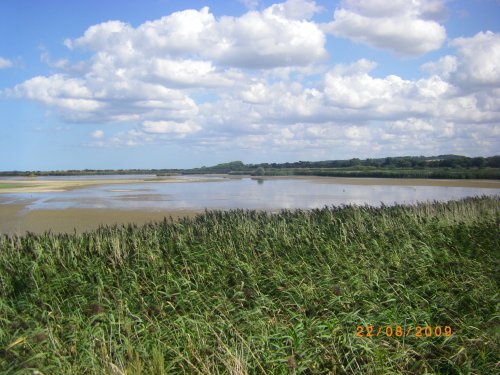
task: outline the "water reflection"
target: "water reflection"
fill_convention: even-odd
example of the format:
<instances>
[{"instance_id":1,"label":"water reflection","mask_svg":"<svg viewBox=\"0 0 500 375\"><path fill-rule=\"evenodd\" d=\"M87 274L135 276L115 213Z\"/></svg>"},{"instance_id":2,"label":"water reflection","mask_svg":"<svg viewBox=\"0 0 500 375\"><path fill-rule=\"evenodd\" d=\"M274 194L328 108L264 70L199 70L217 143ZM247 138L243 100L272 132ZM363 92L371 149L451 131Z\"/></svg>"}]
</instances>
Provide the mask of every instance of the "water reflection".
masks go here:
<instances>
[{"instance_id":1,"label":"water reflection","mask_svg":"<svg viewBox=\"0 0 500 375\"><path fill-rule=\"evenodd\" d=\"M264 179L262 178L252 178L252 180L257 181L258 184L261 185L264 183Z\"/></svg>"},{"instance_id":2,"label":"water reflection","mask_svg":"<svg viewBox=\"0 0 500 375\"><path fill-rule=\"evenodd\" d=\"M492 189L428 186L347 185L323 183L316 183L312 180L302 179L289 179L265 180L261 178L244 178L242 179L225 179L212 182L160 183L139 183L123 184L118 187L103 185L89 187L61 192L14 194L3 195L1 200L13 203L28 199L33 199L26 209L104 208L113 209L144 209L156 211L185 209L190 210L243 208L241 209L267 209L272 210L301 208L305 209L320 208L326 206L347 204L370 205L378 206L382 203L386 205L397 203L414 203L424 201L443 201L478 195L499 195L500 189Z\"/></svg>"}]
</instances>

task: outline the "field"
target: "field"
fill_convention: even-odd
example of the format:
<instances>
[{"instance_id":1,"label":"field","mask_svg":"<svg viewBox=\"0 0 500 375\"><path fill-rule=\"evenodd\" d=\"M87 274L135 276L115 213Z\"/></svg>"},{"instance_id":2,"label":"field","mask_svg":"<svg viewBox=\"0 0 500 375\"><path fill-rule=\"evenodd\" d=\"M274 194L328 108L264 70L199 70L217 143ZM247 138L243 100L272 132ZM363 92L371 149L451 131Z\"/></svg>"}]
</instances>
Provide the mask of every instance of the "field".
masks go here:
<instances>
[{"instance_id":1,"label":"field","mask_svg":"<svg viewBox=\"0 0 500 375\"><path fill-rule=\"evenodd\" d=\"M45 374L68 373L83 374L242 373L379 373L498 373L499 248L500 198L477 197L453 202L375 208L348 206L302 211L283 211L278 214L237 210L228 212L208 211L191 219L167 220L142 226L103 227L84 234L0 236L0 372L7 374L41 372Z\"/></svg>"},{"instance_id":2,"label":"field","mask_svg":"<svg viewBox=\"0 0 500 375\"><path fill-rule=\"evenodd\" d=\"M28 187L30 186L26 184L16 183L0 183L0 189L15 189Z\"/></svg>"},{"instance_id":3,"label":"field","mask_svg":"<svg viewBox=\"0 0 500 375\"><path fill-rule=\"evenodd\" d=\"M269 169L265 171L265 175L274 175L278 176L283 175L316 176L341 177L354 177L359 178L363 177L372 178L402 178L425 179L487 179L496 180L500 179L500 169L496 168L466 169L460 168L456 169L446 168L423 168L419 169L415 168L375 168L360 167L356 168L300 168L278 169Z\"/></svg>"}]
</instances>

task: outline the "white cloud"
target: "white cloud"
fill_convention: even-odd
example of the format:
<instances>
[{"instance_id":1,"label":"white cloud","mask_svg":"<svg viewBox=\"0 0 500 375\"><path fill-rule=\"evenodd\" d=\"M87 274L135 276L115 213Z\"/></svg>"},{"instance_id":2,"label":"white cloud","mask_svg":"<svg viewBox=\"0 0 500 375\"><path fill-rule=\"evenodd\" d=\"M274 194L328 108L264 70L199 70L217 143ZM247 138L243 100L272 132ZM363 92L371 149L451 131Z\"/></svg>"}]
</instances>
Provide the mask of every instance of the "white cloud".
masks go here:
<instances>
[{"instance_id":1,"label":"white cloud","mask_svg":"<svg viewBox=\"0 0 500 375\"><path fill-rule=\"evenodd\" d=\"M57 109L64 119L72 121L131 122L158 121L191 121L198 113L198 107L187 90L226 89L242 87L245 91L249 78L237 68L222 66L275 68L308 65L326 56L324 34L315 23L304 20L320 9L313 1L291 0L265 9L261 12L249 12L239 17L222 17L217 20L207 7L200 10L187 10L173 13L158 20L149 21L135 28L121 21L110 21L89 27L82 37L64 41L69 49L86 49L94 54L86 63L78 62L78 69L72 69L68 59L52 62L46 50L42 57L50 66L63 72L49 76L34 77L7 91L9 95L32 99ZM256 91L256 86L238 95L249 102L265 102L265 95ZM299 113L311 112L307 106L298 103L296 108ZM286 106L294 106L292 97L278 99Z\"/></svg>"},{"instance_id":2,"label":"white cloud","mask_svg":"<svg viewBox=\"0 0 500 375\"><path fill-rule=\"evenodd\" d=\"M34 77L6 91L7 95L35 100L56 109L65 120L77 122L111 122L142 123L149 121L193 122L200 111L192 95L206 95L207 90L217 90L207 94L211 101L220 89L229 90L247 86L246 82L251 80L239 67L266 68L306 66L326 56L324 34L315 23L287 17L302 15L307 17L318 10L313 1L293 0L283 4L285 14L276 14L272 7L259 12L251 11L239 17L222 17L217 20L207 7L197 10L180 11L135 27L120 21L110 21L89 27L81 37L64 41L69 50L82 49L92 52L91 58L72 65L68 58L53 62L45 50L41 59L60 72L49 76Z\"/></svg>"},{"instance_id":3,"label":"white cloud","mask_svg":"<svg viewBox=\"0 0 500 375\"><path fill-rule=\"evenodd\" d=\"M441 57L440 60L428 62L421 67L425 71L439 76L460 88L466 92L482 89L492 88L500 86L500 68L497 61L500 61L500 34L488 31L486 32L481 32L472 37L466 38L457 38L448 43L457 50L457 55L448 55Z\"/></svg>"},{"instance_id":4,"label":"white cloud","mask_svg":"<svg viewBox=\"0 0 500 375\"><path fill-rule=\"evenodd\" d=\"M435 74L445 79L449 79L452 73L457 70L457 60L456 56L446 55L442 57L437 61L433 61L426 63L422 65L422 70L426 71L432 74Z\"/></svg>"},{"instance_id":5,"label":"white cloud","mask_svg":"<svg viewBox=\"0 0 500 375\"><path fill-rule=\"evenodd\" d=\"M39 101L44 104L59 108L64 111L74 113L76 117L97 111L103 108L103 104L93 98L94 96L90 89L86 86L84 80L77 78L70 78L57 74L49 77L37 76L18 85L12 90L6 91L13 96L22 97Z\"/></svg>"},{"instance_id":6,"label":"white cloud","mask_svg":"<svg viewBox=\"0 0 500 375\"><path fill-rule=\"evenodd\" d=\"M142 125L142 130L147 133L153 133L164 134L171 133L179 135L186 135L186 134L198 132L202 128L198 125L193 123L185 122L182 123L170 121L145 121Z\"/></svg>"},{"instance_id":7,"label":"white cloud","mask_svg":"<svg viewBox=\"0 0 500 375\"><path fill-rule=\"evenodd\" d=\"M103 73L100 76L92 72L81 78L74 78L59 74L46 77L41 76L35 77L6 92L12 96L32 99L57 109L66 120L79 122L83 121L90 122L130 122L159 117L174 119L182 119L189 118L197 114L198 110L195 102L181 91L165 87L161 85L134 80L128 80L116 72L118 75Z\"/></svg>"},{"instance_id":8,"label":"white cloud","mask_svg":"<svg viewBox=\"0 0 500 375\"><path fill-rule=\"evenodd\" d=\"M436 21L442 13L444 6L442 1L432 0L417 0L413 1L401 0L390 1L380 0L344 0L340 8L336 9L334 13L334 21L325 26L325 30L337 36L348 38L356 42L366 44L372 47L388 50L400 56L416 57L439 48L446 39L446 29Z\"/></svg>"},{"instance_id":9,"label":"white cloud","mask_svg":"<svg viewBox=\"0 0 500 375\"><path fill-rule=\"evenodd\" d=\"M325 92L328 102L338 107L354 109L371 109L375 111L387 111L391 108L397 107L401 98L407 96L412 91L412 82L404 80L397 76L392 75L384 78L375 78L369 75L367 69L374 65L365 60L361 60L350 67L343 66L335 68L325 76ZM355 69L359 66L359 70Z\"/></svg>"},{"instance_id":10,"label":"white cloud","mask_svg":"<svg viewBox=\"0 0 500 375\"><path fill-rule=\"evenodd\" d=\"M85 47L95 51L99 51L107 49L113 46L120 46L129 39L134 29L129 25L120 21L109 21L100 24L94 25L88 28L82 37L75 40L66 39L64 43L67 47L71 49L79 47Z\"/></svg>"},{"instance_id":11,"label":"white cloud","mask_svg":"<svg viewBox=\"0 0 500 375\"><path fill-rule=\"evenodd\" d=\"M451 97L456 94L456 88L451 85L451 84L441 77L437 75L432 75L432 76L415 81L414 80L413 94L423 102L428 103L432 103L433 101L437 101L444 100Z\"/></svg>"},{"instance_id":12,"label":"white cloud","mask_svg":"<svg viewBox=\"0 0 500 375\"><path fill-rule=\"evenodd\" d=\"M407 80L397 76L376 77L370 74L376 63L363 59L348 65L337 65L330 69L315 87L306 87L296 82L280 82L272 84L263 80L247 83L246 87L225 96L218 101L200 109L204 124L219 136L219 145L233 142L259 148L257 140L259 135L265 136L269 149L286 148L297 150L307 147L318 149L333 147L352 147L351 152L379 152L383 150L396 153L410 149L428 153L440 149L453 150L452 142L456 142L457 147L464 147L469 143L478 144L471 134L476 134L477 140L491 137L486 124L500 121L500 89L496 92L461 93L452 83L436 74L416 80ZM489 153L499 146L498 136L488 144ZM213 136L211 146L217 144Z\"/></svg>"},{"instance_id":13,"label":"white cloud","mask_svg":"<svg viewBox=\"0 0 500 375\"><path fill-rule=\"evenodd\" d=\"M327 55L324 46L326 39L323 33L316 24L306 21L294 20L275 15L268 10L262 13L250 12L239 18L226 17L220 20L220 24L222 45L217 46L210 54L212 59L224 64L248 68L270 68L282 66L304 66L324 59Z\"/></svg>"},{"instance_id":14,"label":"white cloud","mask_svg":"<svg viewBox=\"0 0 500 375\"><path fill-rule=\"evenodd\" d=\"M187 59L185 60L174 60L158 58L144 63L144 68L141 72L144 79L165 83L166 85L178 87L227 87L233 84L237 79L243 79L243 76L238 72L234 70L227 70L223 71L216 68L210 61L199 61Z\"/></svg>"},{"instance_id":15,"label":"white cloud","mask_svg":"<svg viewBox=\"0 0 500 375\"><path fill-rule=\"evenodd\" d=\"M453 70L454 74L452 78L464 85L485 86L500 86L500 51L500 34L488 31L486 32L481 32L470 38L458 38L453 40L450 44L458 50L459 62Z\"/></svg>"},{"instance_id":16,"label":"white cloud","mask_svg":"<svg viewBox=\"0 0 500 375\"><path fill-rule=\"evenodd\" d=\"M103 138L105 133L103 132L105 131L99 130L95 130L95 131L91 133L91 137L95 139L99 139Z\"/></svg>"},{"instance_id":17,"label":"white cloud","mask_svg":"<svg viewBox=\"0 0 500 375\"><path fill-rule=\"evenodd\" d=\"M287 16L308 16L317 10L313 2L295 0L284 4L283 12L278 12L272 7L261 12L251 11L239 17L226 16L216 19L207 6L199 10L186 10L173 13L158 20L146 22L136 28L119 21L111 21L90 27L83 36L74 40L68 40L64 43L71 48L85 48L95 52L105 52L114 56L117 61L124 63L142 56L153 58L185 58L199 60L210 60L224 65L249 68L271 68L281 66L306 65L322 59L326 57L324 34L314 22L294 19Z\"/></svg>"},{"instance_id":18,"label":"white cloud","mask_svg":"<svg viewBox=\"0 0 500 375\"><path fill-rule=\"evenodd\" d=\"M352 140L366 140L369 130L365 127L353 126L349 126L351 127L346 128L344 132L346 137Z\"/></svg>"},{"instance_id":19,"label":"white cloud","mask_svg":"<svg viewBox=\"0 0 500 375\"><path fill-rule=\"evenodd\" d=\"M411 117L405 120L399 120L394 122L389 125L392 130L398 133L419 133L433 131L435 127L431 123L422 119L414 118Z\"/></svg>"},{"instance_id":20,"label":"white cloud","mask_svg":"<svg viewBox=\"0 0 500 375\"><path fill-rule=\"evenodd\" d=\"M500 79L497 65L499 44L498 34L487 32L451 41L449 55L422 65L422 71L428 74L421 79L410 79L395 75L377 76L376 62L365 59L333 66L319 63L324 55L325 35L311 18L320 9L313 1L291 0L262 10L248 12L240 17L215 17L207 8L177 12L135 27L118 21L111 21L90 27L81 38L65 41L68 48L90 51L89 59L74 63L71 58L52 61L47 54L42 56L56 74L34 77L4 92L8 95L37 101L54 110L66 121L98 123L126 123L134 129L113 134L99 130L90 133L95 146L131 147L156 142L176 142L209 150L234 149L277 150L331 155L332 150L362 156L382 152L402 152L406 149L428 151L443 146L443 152L464 149L469 142L487 152L500 146L498 133L492 133L493 124L500 124ZM352 1L343 1L341 10L351 13L363 21L349 26L366 32L366 20L394 26L391 32L379 39L376 34L367 37L368 44L391 40L390 48L402 48L408 56L426 52L433 35L418 32L418 40L413 40L411 25L436 26L443 16L443 1ZM401 32L399 22L408 22L410 32Z\"/></svg>"},{"instance_id":21,"label":"white cloud","mask_svg":"<svg viewBox=\"0 0 500 375\"><path fill-rule=\"evenodd\" d=\"M240 96L243 101L247 103L256 104L264 104L268 103L270 99L268 90L265 84L261 82L255 84L251 84L247 90L241 92Z\"/></svg>"},{"instance_id":22,"label":"white cloud","mask_svg":"<svg viewBox=\"0 0 500 375\"><path fill-rule=\"evenodd\" d=\"M274 15L290 19L310 19L315 14L321 11L322 7L318 6L315 1L307 0L288 0L288 1L270 6L267 11Z\"/></svg>"},{"instance_id":23,"label":"white cloud","mask_svg":"<svg viewBox=\"0 0 500 375\"><path fill-rule=\"evenodd\" d=\"M9 68L13 66L13 64L11 60L1 57L0 58L0 69Z\"/></svg>"}]
</instances>

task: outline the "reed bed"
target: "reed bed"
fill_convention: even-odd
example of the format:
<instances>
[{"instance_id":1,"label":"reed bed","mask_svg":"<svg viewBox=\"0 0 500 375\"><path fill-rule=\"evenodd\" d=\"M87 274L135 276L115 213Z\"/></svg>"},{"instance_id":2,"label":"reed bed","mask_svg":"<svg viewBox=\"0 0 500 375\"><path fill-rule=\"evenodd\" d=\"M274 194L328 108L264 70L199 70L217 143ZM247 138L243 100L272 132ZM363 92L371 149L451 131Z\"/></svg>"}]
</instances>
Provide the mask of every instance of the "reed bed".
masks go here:
<instances>
[{"instance_id":1,"label":"reed bed","mask_svg":"<svg viewBox=\"0 0 500 375\"><path fill-rule=\"evenodd\" d=\"M254 211L208 211L192 219L170 220L140 226L102 227L90 233L69 235L46 233L42 235L0 236L0 372L4 374L142 374L251 374L402 373L482 374L498 373L500 208L500 198L478 197L455 201L379 207L359 206L328 207L309 211L283 211L277 214ZM453 334L426 337L385 335L357 338L357 326L391 327L449 326Z\"/></svg>"}]
</instances>

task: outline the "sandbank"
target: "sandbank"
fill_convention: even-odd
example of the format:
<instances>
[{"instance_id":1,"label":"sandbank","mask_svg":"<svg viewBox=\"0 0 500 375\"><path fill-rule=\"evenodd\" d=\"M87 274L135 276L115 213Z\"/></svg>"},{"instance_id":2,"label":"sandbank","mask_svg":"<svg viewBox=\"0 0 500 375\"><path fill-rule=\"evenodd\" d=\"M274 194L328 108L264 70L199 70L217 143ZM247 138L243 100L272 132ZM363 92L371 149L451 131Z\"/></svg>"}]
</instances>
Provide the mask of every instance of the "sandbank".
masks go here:
<instances>
[{"instance_id":1,"label":"sandbank","mask_svg":"<svg viewBox=\"0 0 500 375\"><path fill-rule=\"evenodd\" d=\"M0 194L31 193L57 192L100 185L114 185L131 184L154 183L183 183L206 182L212 182L223 181L223 179L203 178L204 177L189 179L185 179L173 177L159 177L161 178L137 179L121 179L69 180L58 179L56 180L43 180L39 179L29 180L21 179L17 180L0 180L1 185Z\"/></svg>"},{"instance_id":2,"label":"sandbank","mask_svg":"<svg viewBox=\"0 0 500 375\"><path fill-rule=\"evenodd\" d=\"M7 234L11 235L16 234L21 235L27 232L42 233L50 231L53 233L81 233L93 230L102 225L123 225L133 224L142 225L150 222L161 221L166 218L176 220L185 217L193 217L204 211L192 211L186 210L164 211L128 210L106 209L85 209L79 208L75 209L51 210L26 210L24 204L0 204L0 234Z\"/></svg>"}]
</instances>

